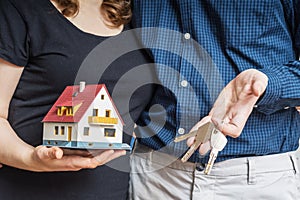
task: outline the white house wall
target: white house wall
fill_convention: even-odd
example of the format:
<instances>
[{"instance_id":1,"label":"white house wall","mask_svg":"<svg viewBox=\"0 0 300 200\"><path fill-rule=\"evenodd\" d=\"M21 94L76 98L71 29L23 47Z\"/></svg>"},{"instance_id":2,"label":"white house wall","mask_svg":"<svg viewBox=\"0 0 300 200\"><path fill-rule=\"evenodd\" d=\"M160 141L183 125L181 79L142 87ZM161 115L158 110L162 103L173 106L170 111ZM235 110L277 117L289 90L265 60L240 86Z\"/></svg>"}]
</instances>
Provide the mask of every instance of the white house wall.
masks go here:
<instances>
[{"instance_id":1,"label":"white house wall","mask_svg":"<svg viewBox=\"0 0 300 200\"><path fill-rule=\"evenodd\" d=\"M72 127L72 129L71 140L75 140L76 142L77 136L77 124L75 123L59 123L49 122L45 122L43 125L43 140L49 140L64 141L68 141L68 127ZM55 126L57 126L59 127L57 136L54 134ZM65 127L65 131L63 135L61 133L61 127L63 126Z\"/></svg>"},{"instance_id":2,"label":"white house wall","mask_svg":"<svg viewBox=\"0 0 300 200\"><path fill-rule=\"evenodd\" d=\"M86 142L95 142L116 143L122 143L123 126L120 119L119 119L117 114L104 88L102 88L96 97L83 116L78 124L78 136L77 141ZM114 125L103 125L89 124L88 122L88 118L89 116L93 116L93 109L98 109L98 117L105 117L105 114L106 110L111 110L111 115L110 117L114 118L118 118L118 123ZM107 128L112 128L116 129L116 137L105 137L104 134L104 129ZM84 135L84 127L89 127L89 135ZM101 95L105 95L104 100L101 99Z\"/></svg>"}]
</instances>

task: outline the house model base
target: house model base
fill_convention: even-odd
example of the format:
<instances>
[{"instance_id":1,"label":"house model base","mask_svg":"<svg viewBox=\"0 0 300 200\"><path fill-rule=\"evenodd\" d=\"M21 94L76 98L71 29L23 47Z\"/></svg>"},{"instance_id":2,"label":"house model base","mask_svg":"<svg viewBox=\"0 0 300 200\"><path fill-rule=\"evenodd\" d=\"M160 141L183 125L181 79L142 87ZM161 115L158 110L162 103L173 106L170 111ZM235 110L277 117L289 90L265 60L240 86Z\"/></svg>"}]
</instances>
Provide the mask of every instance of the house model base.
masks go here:
<instances>
[{"instance_id":1,"label":"house model base","mask_svg":"<svg viewBox=\"0 0 300 200\"><path fill-rule=\"evenodd\" d=\"M85 85L85 82L80 82L80 85L74 86L67 86L66 88L46 115L43 120L43 145L50 146L55 146L67 148L82 149L120 149L131 150L131 147L127 143L122 143L123 137L123 129L124 123L117 109L104 84L92 85Z\"/></svg>"},{"instance_id":2,"label":"house model base","mask_svg":"<svg viewBox=\"0 0 300 200\"><path fill-rule=\"evenodd\" d=\"M132 147L125 143L112 143L94 142L68 142L64 141L44 140L43 143L43 145L48 146L56 146L64 148L79 149L109 149L122 150L126 150L131 151L132 149Z\"/></svg>"}]
</instances>

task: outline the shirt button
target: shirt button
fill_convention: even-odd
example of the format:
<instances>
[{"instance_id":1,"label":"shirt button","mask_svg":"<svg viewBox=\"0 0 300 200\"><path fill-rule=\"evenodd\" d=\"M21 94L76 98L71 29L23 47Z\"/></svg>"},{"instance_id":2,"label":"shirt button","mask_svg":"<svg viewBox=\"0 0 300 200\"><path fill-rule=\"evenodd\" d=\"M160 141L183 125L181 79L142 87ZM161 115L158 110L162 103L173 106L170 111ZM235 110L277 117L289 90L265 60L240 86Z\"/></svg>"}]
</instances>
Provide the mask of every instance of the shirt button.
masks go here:
<instances>
[{"instance_id":1,"label":"shirt button","mask_svg":"<svg viewBox=\"0 0 300 200\"><path fill-rule=\"evenodd\" d=\"M291 107L286 106L288 107L284 107L285 110L289 109Z\"/></svg>"},{"instance_id":2,"label":"shirt button","mask_svg":"<svg viewBox=\"0 0 300 200\"><path fill-rule=\"evenodd\" d=\"M182 80L184 81L181 81L180 85L183 87L187 87L188 86L188 82L186 80Z\"/></svg>"},{"instance_id":3,"label":"shirt button","mask_svg":"<svg viewBox=\"0 0 300 200\"><path fill-rule=\"evenodd\" d=\"M192 36L188 33L185 33L184 36L185 39L189 40L191 37Z\"/></svg>"},{"instance_id":4,"label":"shirt button","mask_svg":"<svg viewBox=\"0 0 300 200\"><path fill-rule=\"evenodd\" d=\"M185 133L185 129L181 128L179 128L178 131L178 133L182 135L183 134Z\"/></svg>"}]
</instances>

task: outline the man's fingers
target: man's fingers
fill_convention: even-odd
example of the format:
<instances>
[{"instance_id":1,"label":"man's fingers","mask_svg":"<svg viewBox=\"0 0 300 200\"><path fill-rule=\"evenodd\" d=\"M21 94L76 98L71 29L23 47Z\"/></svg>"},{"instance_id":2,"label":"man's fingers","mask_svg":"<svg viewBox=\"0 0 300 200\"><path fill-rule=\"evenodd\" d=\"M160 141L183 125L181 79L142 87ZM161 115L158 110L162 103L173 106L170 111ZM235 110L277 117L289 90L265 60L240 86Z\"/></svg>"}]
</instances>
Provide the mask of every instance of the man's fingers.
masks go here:
<instances>
[{"instance_id":1,"label":"man's fingers","mask_svg":"<svg viewBox=\"0 0 300 200\"><path fill-rule=\"evenodd\" d=\"M268 84L268 77L264 74L260 72L256 74L253 79L252 88L253 94L257 96L258 97L260 97L264 92Z\"/></svg>"},{"instance_id":2,"label":"man's fingers","mask_svg":"<svg viewBox=\"0 0 300 200\"><path fill-rule=\"evenodd\" d=\"M211 146L210 141L208 141L200 145L199 151L200 155L204 156L205 155L206 155L211 148Z\"/></svg>"},{"instance_id":3,"label":"man's fingers","mask_svg":"<svg viewBox=\"0 0 300 200\"><path fill-rule=\"evenodd\" d=\"M220 120L212 118L212 122L214 123L218 130L219 130L224 134L234 138L238 137L240 135L243 125L244 124L239 123L236 121L235 120L239 118L237 117L233 119L224 118L226 119L220 121Z\"/></svg>"},{"instance_id":4,"label":"man's fingers","mask_svg":"<svg viewBox=\"0 0 300 200\"><path fill-rule=\"evenodd\" d=\"M211 120L211 116L207 116L203 118L196 124L194 126L190 131L191 132L196 130L203 125ZM195 137L191 137L187 139L187 145L190 146L194 143Z\"/></svg>"},{"instance_id":5,"label":"man's fingers","mask_svg":"<svg viewBox=\"0 0 300 200\"><path fill-rule=\"evenodd\" d=\"M220 131L225 135L227 135L233 138L236 138L240 136L242 128L236 124L232 123L227 123L229 124L224 124L223 127L223 131Z\"/></svg>"},{"instance_id":6,"label":"man's fingers","mask_svg":"<svg viewBox=\"0 0 300 200\"><path fill-rule=\"evenodd\" d=\"M264 92L266 87L263 82L259 81L257 81L253 83L252 87L252 91L255 96L260 97Z\"/></svg>"},{"instance_id":7,"label":"man's fingers","mask_svg":"<svg viewBox=\"0 0 300 200\"><path fill-rule=\"evenodd\" d=\"M191 137L187 139L187 144L189 147L194 143L195 137Z\"/></svg>"}]
</instances>

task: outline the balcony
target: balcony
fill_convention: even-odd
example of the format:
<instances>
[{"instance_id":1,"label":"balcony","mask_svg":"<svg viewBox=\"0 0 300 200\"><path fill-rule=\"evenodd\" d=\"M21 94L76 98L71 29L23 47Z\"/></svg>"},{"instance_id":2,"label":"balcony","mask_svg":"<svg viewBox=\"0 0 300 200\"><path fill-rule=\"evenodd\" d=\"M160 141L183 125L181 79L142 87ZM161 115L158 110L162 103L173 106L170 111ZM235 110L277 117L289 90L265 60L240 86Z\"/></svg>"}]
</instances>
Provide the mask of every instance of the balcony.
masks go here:
<instances>
[{"instance_id":1,"label":"balcony","mask_svg":"<svg viewBox=\"0 0 300 200\"><path fill-rule=\"evenodd\" d=\"M88 119L88 123L92 124L101 125L113 125L118 123L118 118L105 117L89 116Z\"/></svg>"}]
</instances>

